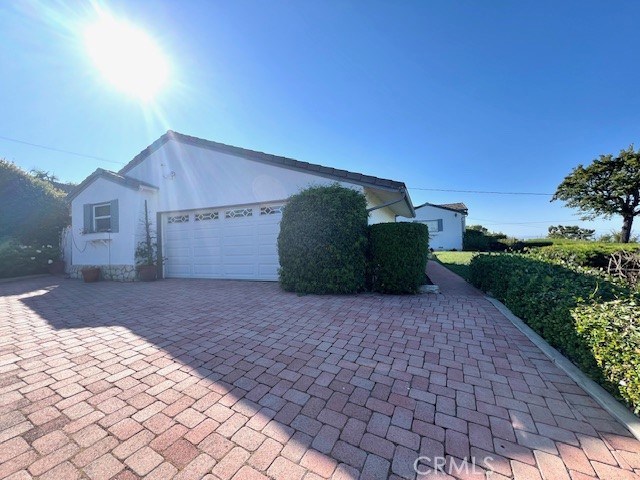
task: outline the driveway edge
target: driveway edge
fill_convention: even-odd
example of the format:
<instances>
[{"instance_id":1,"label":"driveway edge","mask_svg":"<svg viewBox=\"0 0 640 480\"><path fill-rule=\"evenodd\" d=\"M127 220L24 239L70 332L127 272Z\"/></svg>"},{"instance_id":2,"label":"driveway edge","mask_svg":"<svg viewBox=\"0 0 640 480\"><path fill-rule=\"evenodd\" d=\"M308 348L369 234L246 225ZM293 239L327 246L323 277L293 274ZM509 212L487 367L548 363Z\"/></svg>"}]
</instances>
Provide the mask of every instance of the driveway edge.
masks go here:
<instances>
[{"instance_id":1,"label":"driveway edge","mask_svg":"<svg viewBox=\"0 0 640 480\"><path fill-rule=\"evenodd\" d=\"M496 299L488 296L484 297L491 303L526 336L555 364L560 368L595 400L602 407L630 431L636 438L640 440L640 420L625 407L616 400L612 395L599 385L588 377L570 361L548 343L508 309L505 305Z\"/></svg>"}]
</instances>

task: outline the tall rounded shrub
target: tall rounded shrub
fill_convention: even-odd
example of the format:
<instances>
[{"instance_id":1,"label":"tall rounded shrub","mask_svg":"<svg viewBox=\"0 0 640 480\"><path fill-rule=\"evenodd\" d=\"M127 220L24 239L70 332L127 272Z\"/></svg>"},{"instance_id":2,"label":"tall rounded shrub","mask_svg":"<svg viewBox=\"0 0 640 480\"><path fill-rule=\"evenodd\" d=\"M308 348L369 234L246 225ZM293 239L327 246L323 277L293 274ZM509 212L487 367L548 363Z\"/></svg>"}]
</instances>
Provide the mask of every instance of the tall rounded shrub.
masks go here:
<instances>
[{"instance_id":1,"label":"tall rounded shrub","mask_svg":"<svg viewBox=\"0 0 640 480\"><path fill-rule=\"evenodd\" d=\"M374 291L393 294L416 293L424 282L428 255L428 229L426 225L418 223L398 222L400 223L383 223L370 226L370 258L371 286Z\"/></svg>"},{"instance_id":2,"label":"tall rounded shrub","mask_svg":"<svg viewBox=\"0 0 640 480\"><path fill-rule=\"evenodd\" d=\"M283 212L278 240L278 251L281 268L279 272L282 289L299 293L327 294L332 293L353 293L363 290L365 285L366 249L367 239L366 234L368 215L365 196L360 192L335 184L328 186L316 186L310 187L290 197Z\"/></svg>"}]
</instances>

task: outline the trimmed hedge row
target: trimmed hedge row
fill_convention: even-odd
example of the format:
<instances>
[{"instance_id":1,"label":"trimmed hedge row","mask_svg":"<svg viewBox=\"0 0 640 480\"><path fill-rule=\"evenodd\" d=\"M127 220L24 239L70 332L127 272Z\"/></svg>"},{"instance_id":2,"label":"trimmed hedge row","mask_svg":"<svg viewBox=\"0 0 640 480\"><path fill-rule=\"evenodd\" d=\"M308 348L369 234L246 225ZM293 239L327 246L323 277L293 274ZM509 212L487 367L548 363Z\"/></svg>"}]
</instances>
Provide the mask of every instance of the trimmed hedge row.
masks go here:
<instances>
[{"instance_id":1,"label":"trimmed hedge row","mask_svg":"<svg viewBox=\"0 0 640 480\"><path fill-rule=\"evenodd\" d=\"M640 414L640 303L639 299L630 298L623 300L616 300L604 303L579 306L571 312L576 325L576 330L586 341L602 373L611 384L617 386L617 391L624 400L633 407L635 414Z\"/></svg>"},{"instance_id":2,"label":"trimmed hedge row","mask_svg":"<svg viewBox=\"0 0 640 480\"><path fill-rule=\"evenodd\" d=\"M556 244L537 249L533 252L539 257L555 261L561 261L571 265L596 268L608 268L610 255L621 250L632 251L640 251L640 244L614 244L590 242L581 243L577 242L575 243L566 243Z\"/></svg>"},{"instance_id":3,"label":"trimmed hedge row","mask_svg":"<svg viewBox=\"0 0 640 480\"><path fill-rule=\"evenodd\" d=\"M369 226L370 238L370 259L371 287L374 291L393 294L416 293L424 282L428 253L428 229L426 225L417 223L401 222L397 223L383 223Z\"/></svg>"},{"instance_id":4,"label":"trimmed hedge row","mask_svg":"<svg viewBox=\"0 0 640 480\"><path fill-rule=\"evenodd\" d=\"M624 330L624 321L619 323L620 329L611 329L605 321L594 318L587 319L590 307L604 313L604 307L618 298L621 305L633 305L629 290L609 282L597 275L573 270L564 266L527 255L512 254L476 255L470 263L470 280L472 284L502 301L513 313L521 318L550 344L576 364L588 375L608 390L628 402L637 413L640 406L638 399L640 391L634 383L622 390L613 372L618 372L628 367L619 360L631 355L637 355L637 336L634 341ZM599 341L604 335L610 343L609 348L615 345L615 357ZM597 329L589 335L585 334L589 329Z\"/></svg>"},{"instance_id":5,"label":"trimmed hedge row","mask_svg":"<svg viewBox=\"0 0 640 480\"><path fill-rule=\"evenodd\" d=\"M428 233L426 225L407 223L391 223L368 226L368 215L365 196L359 192L336 184L329 186L316 186L308 188L290 197L283 214L278 241L278 250L281 267L279 273L281 286L285 290L303 294L354 293L369 289L385 293L416 293L424 282L428 250Z\"/></svg>"}]
</instances>

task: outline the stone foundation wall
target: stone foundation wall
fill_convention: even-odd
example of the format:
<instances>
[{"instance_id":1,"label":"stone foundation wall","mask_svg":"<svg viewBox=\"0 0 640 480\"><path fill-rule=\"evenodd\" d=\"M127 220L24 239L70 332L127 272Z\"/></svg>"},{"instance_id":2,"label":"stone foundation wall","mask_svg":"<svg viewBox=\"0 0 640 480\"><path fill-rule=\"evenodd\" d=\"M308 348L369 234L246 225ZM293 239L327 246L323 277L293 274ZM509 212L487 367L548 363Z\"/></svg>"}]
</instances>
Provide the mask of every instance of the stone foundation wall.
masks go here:
<instances>
[{"instance_id":1,"label":"stone foundation wall","mask_svg":"<svg viewBox=\"0 0 640 480\"><path fill-rule=\"evenodd\" d=\"M125 282L137 281L137 274L135 265L95 265L101 269L100 276L100 280L107 280ZM86 267L92 266L90 265L69 265L67 270L71 278L82 278L81 270Z\"/></svg>"}]
</instances>

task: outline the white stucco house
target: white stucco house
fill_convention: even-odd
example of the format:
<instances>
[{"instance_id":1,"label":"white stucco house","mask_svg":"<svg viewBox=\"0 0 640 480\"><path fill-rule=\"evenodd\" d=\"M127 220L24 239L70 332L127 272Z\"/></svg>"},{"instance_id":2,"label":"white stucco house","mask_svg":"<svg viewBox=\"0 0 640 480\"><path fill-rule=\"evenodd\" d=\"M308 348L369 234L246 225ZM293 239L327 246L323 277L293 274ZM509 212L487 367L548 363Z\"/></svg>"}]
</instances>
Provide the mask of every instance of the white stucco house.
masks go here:
<instances>
[{"instance_id":1,"label":"white stucco house","mask_svg":"<svg viewBox=\"0 0 640 480\"><path fill-rule=\"evenodd\" d=\"M407 221L423 223L428 226L429 236L429 246L434 250L462 250L463 244L463 236L466 226L466 218L468 214L468 210L465 204L461 203L441 204L425 203L415 207L415 218L398 218L398 221Z\"/></svg>"},{"instance_id":2,"label":"white stucco house","mask_svg":"<svg viewBox=\"0 0 640 480\"><path fill-rule=\"evenodd\" d=\"M393 222L399 217L414 218L415 211L404 183L249 150L168 131L116 173L98 168L69 195L72 223L70 231L71 257L67 268L72 277L78 277L84 266L100 266L106 279L129 280L135 279L135 249L143 235L144 205L146 201L156 231L162 259L159 270L160 277L268 280L278 280L277 240L282 210L288 197L309 186L337 183L361 191L365 194L370 212L370 223Z\"/></svg>"}]
</instances>

